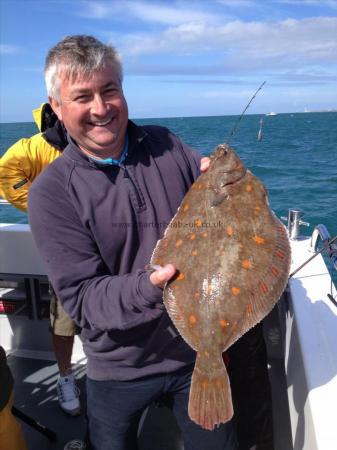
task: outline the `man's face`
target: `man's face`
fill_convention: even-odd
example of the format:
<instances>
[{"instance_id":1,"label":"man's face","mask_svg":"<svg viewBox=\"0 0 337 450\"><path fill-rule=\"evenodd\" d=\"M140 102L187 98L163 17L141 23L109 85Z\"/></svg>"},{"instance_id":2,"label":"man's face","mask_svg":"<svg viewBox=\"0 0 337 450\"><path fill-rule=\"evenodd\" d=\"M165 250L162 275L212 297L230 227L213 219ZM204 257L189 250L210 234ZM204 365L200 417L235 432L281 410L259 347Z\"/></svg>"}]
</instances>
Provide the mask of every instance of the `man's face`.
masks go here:
<instances>
[{"instance_id":1,"label":"man's face","mask_svg":"<svg viewBox=\"0 0 337 450\"><path fill-rule=\"evenodd\" d=\"M88 76L81 76L74 80L65 77L60 74L60 102L50 98L51 105L58 117L64 124L70 135L84 152L90 155L103 158L110 157L118 158L123 147L128 118L128 110L126 101L123 94L122 87L115 70L112 65L108 65L104 68L99 70Z\"/></svg>"}]
</instances>

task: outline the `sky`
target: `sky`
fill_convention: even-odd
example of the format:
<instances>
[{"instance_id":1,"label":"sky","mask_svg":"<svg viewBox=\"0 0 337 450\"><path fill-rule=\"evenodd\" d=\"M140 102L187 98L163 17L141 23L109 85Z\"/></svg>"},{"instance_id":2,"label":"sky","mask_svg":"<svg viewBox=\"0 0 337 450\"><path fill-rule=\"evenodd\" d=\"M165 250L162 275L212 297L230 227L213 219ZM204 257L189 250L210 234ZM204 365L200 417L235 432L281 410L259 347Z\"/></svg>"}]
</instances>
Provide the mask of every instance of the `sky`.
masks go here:
<instances>
[{"instance_id":1,"label":"sky","mask_svg":"<svg viewBox=\"0 0 337 450\"><path fill-rule=\"evenodd\" d=\"M124 70L124 92L128 102L131 118L154 118L240 114L262 82L267 82L252 103L247 113L296 112L337 109L337 0L174 0L170 1L134 0L0 0L0 122L15 122L32 121L31 111L47 99L43 76L44 60L49 49L65 36L73 34L89 34L116 47L122 58Z\"/></svg>"}]
</instances>

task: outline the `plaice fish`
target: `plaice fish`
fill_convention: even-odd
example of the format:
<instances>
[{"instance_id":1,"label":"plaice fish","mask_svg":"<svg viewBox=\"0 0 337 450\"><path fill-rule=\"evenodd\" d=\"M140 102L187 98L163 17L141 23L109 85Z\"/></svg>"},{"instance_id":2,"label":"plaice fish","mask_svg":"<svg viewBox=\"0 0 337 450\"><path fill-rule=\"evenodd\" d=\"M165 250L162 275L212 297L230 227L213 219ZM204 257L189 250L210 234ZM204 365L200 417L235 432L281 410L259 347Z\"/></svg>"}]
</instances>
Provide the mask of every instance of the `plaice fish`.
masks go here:
<instances>
[{"instance_id":1,"label":"plaice fish","mask_svg":"<svg viewBox=\"0 0 337 450\"><path fill-rule=\"evenodd\" d=\"M197 353L191 384L188 409L190 418L202 427L211 430L217 425L231 419L233 411L229 379L221 354L247 331L265 317L272 309L280 297L287 283L290 266L290 246L286 230L268 206L267 193L262 183L244 165L232 149L227 144L220 144L212 155L209 169L197 179L185 196L175 216L166 230L163 238L158 242L151 259L151 265L174 264L177 269L176 275L166 286L163 293L164 303L169 315L182 337Z\"/></svg>"}]
</instances>

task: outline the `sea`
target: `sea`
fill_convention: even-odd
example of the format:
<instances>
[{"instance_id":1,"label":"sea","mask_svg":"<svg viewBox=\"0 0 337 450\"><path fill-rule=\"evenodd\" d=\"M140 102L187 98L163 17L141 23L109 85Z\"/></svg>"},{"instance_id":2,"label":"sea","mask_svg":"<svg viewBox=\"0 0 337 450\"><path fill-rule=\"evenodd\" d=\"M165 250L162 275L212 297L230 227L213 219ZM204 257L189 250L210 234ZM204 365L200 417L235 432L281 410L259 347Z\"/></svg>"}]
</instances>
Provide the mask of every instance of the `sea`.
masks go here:
<instances>
[{"instance_id":1,"label":"sea","mask_svg":"<svg viewBox=\"0 0 337 450\"><path fill-rule=\"evenodd\" d=\"M324 224L332 236L337 235L337 112L311 112L309 113L286 113L274 115L246 115L241 118L236 116L184 117L153 119L133 119L138 124L156 124L168 127L184 141L204 155L209 155L219 143L227 142L231 145L251 172L262 180L269 193L269 203L277 216L286 217L290 208L300 208L303 212L303 221L309 222L309 226L301 226L301 234L310 235L317 224ZM34 123L1 123L0 128L0 157L14 142L23 137L29 137L38 131ZM0 206L0 223L28 223L27 215L10 206ZM262 122L262 140L258 141L258 133Z\"/></svg>"}]
</instances>

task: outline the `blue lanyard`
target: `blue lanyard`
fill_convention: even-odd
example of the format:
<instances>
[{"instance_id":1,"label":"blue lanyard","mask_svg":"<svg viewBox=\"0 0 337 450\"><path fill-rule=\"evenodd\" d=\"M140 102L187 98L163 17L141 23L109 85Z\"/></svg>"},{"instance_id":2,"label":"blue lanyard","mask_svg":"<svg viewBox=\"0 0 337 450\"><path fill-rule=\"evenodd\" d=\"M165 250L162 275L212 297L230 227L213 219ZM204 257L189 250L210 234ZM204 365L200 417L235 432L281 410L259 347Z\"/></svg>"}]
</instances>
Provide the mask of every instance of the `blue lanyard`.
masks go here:
<instances>
[{"instance_id":1,"label":"blue lanyard","mask_svg":"<svg viewBox=\"0 0 337 450\"><path fill-rule=\"evenodd\" d=\"M90 156L88 157L91 159L95 161L96 163L104 165L121 165L125 160L127 156L128 152L128 137L126 133L125 139L125 143L123 148L122 153L119 159L108 158L104 159L100 159Z\"/></svg>"}]
</instances>

